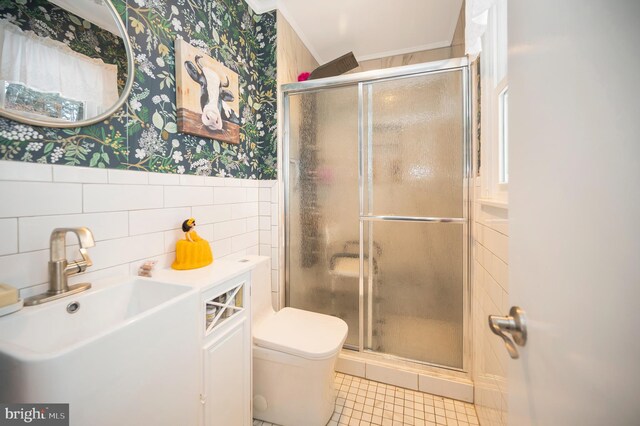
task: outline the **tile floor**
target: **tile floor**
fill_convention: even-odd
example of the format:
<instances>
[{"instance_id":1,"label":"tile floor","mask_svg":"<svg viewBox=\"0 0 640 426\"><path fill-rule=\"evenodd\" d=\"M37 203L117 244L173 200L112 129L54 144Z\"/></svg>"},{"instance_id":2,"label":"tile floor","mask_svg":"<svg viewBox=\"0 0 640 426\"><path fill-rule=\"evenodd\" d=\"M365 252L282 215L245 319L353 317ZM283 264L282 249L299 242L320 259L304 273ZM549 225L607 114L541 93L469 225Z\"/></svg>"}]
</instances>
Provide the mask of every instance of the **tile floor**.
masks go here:
<instances>
[{"instance_id":1,"label":"tile floor","mask_svg":"<svg viewBox=\"0 0 640 426\"><path fill-rule=\"evenodd\" d=\"M433 426L437 425L456 426L470 426L479 424L473 404L463 402L416 391L406 389L340 373L336 373L335 386L338 393L335 410L328 426L348 425L367 426L371 425L396 426L410 425L415 426ZM253 426L277 426L270 423L254 420Z\"/></svg>"}]
</instances>

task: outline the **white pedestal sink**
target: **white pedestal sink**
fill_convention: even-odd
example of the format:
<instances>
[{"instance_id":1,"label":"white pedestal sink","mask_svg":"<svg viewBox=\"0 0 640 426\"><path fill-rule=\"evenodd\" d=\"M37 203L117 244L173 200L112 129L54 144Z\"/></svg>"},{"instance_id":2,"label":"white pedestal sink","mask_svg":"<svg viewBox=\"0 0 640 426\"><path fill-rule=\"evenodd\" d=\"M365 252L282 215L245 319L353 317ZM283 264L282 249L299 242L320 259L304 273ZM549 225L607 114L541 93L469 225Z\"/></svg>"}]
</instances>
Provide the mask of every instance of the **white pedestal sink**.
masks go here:
<instances>
[{"instance_id":1,"label":"white pedestal sink","mask_svg":"<svg viewBox=\"0 0 640 426\"><path fill-rule=\"evenodd\" d=\"M135 277L123 277L94 281L92 290L38 306L26 308L17 313L0 318L0 401L28 403L70 403L70 424L76 426L196 425L199 396L198 367L198 292L191 287L166 283ZM66 310L71 302L79 302L79 307L74 314Z\"/></svg>"}]
</instances>

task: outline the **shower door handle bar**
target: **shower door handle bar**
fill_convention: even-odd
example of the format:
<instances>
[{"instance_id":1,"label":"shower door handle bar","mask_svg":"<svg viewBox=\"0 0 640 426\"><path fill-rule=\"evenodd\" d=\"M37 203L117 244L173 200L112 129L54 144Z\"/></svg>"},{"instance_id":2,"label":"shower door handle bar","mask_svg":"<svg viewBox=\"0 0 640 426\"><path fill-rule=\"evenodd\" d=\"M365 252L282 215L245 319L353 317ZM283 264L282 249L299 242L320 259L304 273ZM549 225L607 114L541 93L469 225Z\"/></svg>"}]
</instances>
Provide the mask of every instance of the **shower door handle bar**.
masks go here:
<instances>
[{"instance_id":1,"label":"shower door handle bar","mask_svg":"<svg viewBox=\"0 0 640 426\"><path fill-rule=\"evenodd\" d=\"M391 221L414 222L420 222L443 223L466 223L469 221L464 218L454 218L432 217L404 216L367 215L363 216L360 216L360 219L364 221Z\"/></svg>"}]
</instances>

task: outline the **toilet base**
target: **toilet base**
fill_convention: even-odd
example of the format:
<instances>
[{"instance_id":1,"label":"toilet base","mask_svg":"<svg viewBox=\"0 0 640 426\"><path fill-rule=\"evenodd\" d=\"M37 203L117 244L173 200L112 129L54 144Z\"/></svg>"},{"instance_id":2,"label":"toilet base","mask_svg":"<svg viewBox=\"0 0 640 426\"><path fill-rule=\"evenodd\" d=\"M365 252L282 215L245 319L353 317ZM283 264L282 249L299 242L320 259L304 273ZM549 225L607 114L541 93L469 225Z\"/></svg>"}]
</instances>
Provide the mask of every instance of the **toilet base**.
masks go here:
<instances>
[{"instance_id":1,"label":"toilet base","mask_svg":"<svg viewBox=\"0 0 640 426\"><path fill-rule=\"evenodd\" d=\"M330 419L334 411L336 396L334 384L335 365L338 353L329 358L320 360L311 360L255 346L253 350L253 389L254 407L253 418L284 426L325 426Z\"/></svg>"}]
</instances>

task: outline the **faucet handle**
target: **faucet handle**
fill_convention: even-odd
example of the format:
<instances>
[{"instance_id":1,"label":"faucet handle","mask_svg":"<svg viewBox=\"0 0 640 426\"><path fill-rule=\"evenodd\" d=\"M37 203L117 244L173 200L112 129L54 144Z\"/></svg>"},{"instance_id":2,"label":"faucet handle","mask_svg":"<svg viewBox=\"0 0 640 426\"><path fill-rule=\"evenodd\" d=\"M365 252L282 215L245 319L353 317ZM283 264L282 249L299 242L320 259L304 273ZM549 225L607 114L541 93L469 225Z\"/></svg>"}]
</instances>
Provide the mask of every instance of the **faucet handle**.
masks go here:
<instances>
[{"instance_id":1,"label":"faucet handle","mask_svg":"<svg viewBox=\"0 0 640 426\"><path fill-rule=\"evenodd\" d=\"M92 233L87 227L80 227L76 228L58 228L53 231L51 240L52 244L51 251L53 260L54 252L57 259L66 259L65 248L65 235L69 232L76 234L80 246L79 251L82 258L79 260L69 261L64 270L67 276L84 272L89 267L94 265L88 254L87 247L92 247L96 244Z\"/></svg>"},{"instance_id":2,"label":"faucet handle","mask_svg":"<svg viewBox=\"0 0 640 426\"><path fill-rule=\"evenodd\" d=\"M80 273L85 272L87 268L93 265L92 261L88 254L87 250L84 248L80 248L79 251L81 255L82 259L69 262L66 268L65 267L65 272L67 272L67 275L74 275Z\"/></svg>"},{"instance_id":3,"label":"faucet handle","mask_svg":"<svg viewBox=\"0 0 640 426\"><path fill-rule=\"evenodd\" d=\"M82 257L82 261L76 261L79 263L83 263L84 265L83 271L88 267L94 266L93 265L93 263L91 259L88 254L87 250L84 248L80 248L79 251Z\"/></svg>"}]
</instances>

